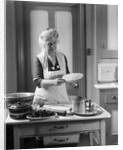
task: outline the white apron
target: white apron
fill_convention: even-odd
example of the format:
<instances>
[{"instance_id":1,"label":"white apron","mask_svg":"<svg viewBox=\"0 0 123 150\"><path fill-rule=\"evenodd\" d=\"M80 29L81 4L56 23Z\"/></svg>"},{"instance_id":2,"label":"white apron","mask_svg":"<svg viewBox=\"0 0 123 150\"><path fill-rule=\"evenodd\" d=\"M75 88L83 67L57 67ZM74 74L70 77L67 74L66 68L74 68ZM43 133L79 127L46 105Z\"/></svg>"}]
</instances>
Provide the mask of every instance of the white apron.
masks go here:
<instances>
[{"instance_id":1,"label":"white apron","mask_svg":"<svg viewBox=\"0 0 123 150\"><path fill-rule=\"evenodd\" d=\"M40 99L44 99L45 102L49 104L66 104L70 103L68 99L68 96L66 88L66 84L64 83L58 86L49 86L47 89L42 87L40 88L36 87L35 93L35 97L38 97L33 100L36 101L37 99L38 98L38 101L43 101ZM43 67L44 77L44 79L53 79L60 75L62 75L66 74L66 68L65 59L63 54L59 52L56 52L56 56L60 67L60 70L54 71L48 71L48 66L47 55L46 57L45 52L43 52L38 55L37 56Z\"/></svg>"}]
</instances>

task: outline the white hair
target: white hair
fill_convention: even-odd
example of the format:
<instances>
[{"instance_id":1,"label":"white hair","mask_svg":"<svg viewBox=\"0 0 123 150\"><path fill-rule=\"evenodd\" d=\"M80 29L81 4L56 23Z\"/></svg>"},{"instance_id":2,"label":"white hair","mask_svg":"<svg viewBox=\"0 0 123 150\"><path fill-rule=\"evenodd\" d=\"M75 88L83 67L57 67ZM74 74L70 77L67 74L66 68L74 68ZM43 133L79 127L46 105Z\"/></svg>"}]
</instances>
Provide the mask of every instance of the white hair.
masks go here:
<instances>
[{"instance_id":1,"label":"white hair","mask_svg":"<svg viewBox=\"0 0 123 150\"><path fill-rule=\"evenodd\" d=\"M39 35L38 40L40 46L43 47L47 41L48 41L52 38L56 38L58 41L58 33L55 29L49 28L48 28L45 30Z\"/></svg>"}]
</instances>

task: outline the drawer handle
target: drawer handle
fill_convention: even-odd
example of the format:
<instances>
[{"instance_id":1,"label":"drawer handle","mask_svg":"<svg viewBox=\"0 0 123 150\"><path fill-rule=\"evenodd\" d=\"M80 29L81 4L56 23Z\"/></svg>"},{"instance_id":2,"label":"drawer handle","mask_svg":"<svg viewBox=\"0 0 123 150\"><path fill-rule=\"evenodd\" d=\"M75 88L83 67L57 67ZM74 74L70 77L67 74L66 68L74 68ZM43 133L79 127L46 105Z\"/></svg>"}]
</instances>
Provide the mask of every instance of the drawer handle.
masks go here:
<instances>
[{"instance_id":1,"label":"drawer handle","mask_svg":"<svg viewBox=\"0 0 123 150\"><path fill-rule=\"evenodd\" d=\"M65 142L69 140L70 139L67 138L63 139L54 139L55 142Z\"/></svg>"},{"instance_id":2,"label":"drawer handle","mask_svg":"<svg viewBox=\"0 0 123 150\"><path fill-rule=\"evenodd\" d=\"M54 129L64 129L68 128L68 125L64 126L54 126Z\"/></svg>"},{"instance_id":3,"label":"drawer handle","mask_svg":"<svg viewBox=\"0 0 123 150\"><path fill-rule=\"evenodd\" d=\"M112 96L112 100L118 100L118 97L116 96Z\"/></svg>"}]
</instances>

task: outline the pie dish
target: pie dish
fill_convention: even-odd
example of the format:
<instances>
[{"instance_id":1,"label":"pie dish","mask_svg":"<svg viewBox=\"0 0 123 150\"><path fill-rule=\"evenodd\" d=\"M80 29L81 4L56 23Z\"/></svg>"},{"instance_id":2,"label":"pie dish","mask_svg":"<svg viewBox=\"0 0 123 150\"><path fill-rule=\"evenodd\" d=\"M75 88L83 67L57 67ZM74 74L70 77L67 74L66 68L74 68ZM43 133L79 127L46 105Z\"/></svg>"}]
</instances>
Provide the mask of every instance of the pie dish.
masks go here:
<instances>
[{"instance_id":1,"label":"pie dish","mask_svg":"<svg viewBox=\"0 0 123 150\"><path fill-rule=\"evenodd\" d=\"M83 76L83 74L81 73L69 73L71 74L67 74L62 77L62 79L66 80L65 81L70 83L78 80L82 78Z\"/></svg>"},{"instance_id":2,"label":"pie dish","mask_svg":"<svg viewBox=\"0 0 123 150\"><path fill-rule=\"evenodd\" d=\"M50 119L56 117L57 115L55 112L43 109L38 110L40 111L33 111L29 113L26 117L27 119L32 120L39 120Z\"/></svg>"},{"instance_id":3,"label":"pie dish","mask_svg":"<svg viewBox=\"0 0 123 150\"><path fill-rule=\"evenodd\" d=\"M57 115L55 113L53 116L45 117L39 117L41 116L37 117L33 117L28 115L25 117L30 120L42 120L55 118Z\"/></svg>"}]
</instances>

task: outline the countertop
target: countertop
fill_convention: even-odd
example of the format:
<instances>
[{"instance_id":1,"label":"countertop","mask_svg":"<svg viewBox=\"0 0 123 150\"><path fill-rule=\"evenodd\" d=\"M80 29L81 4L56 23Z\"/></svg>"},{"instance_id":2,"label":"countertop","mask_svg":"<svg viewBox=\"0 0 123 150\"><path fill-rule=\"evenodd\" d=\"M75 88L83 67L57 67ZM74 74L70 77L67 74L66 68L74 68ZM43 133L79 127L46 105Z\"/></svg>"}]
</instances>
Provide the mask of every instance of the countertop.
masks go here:
<instances>
[{"instance_id":1,"label":"countertop","mask_svg":"<svg viewBox=\"0 0 123 150\"><path fill-rule=\"evenodd\" d=\"M98 83L100 84L95 84L94 87L99 90L104 89L117 89L118 87L118 83Z\"/></svg>"},{"instance_id":2,"label":"countertop","mask_svg":"<svg viewBox=\"0 0 123 150\"><path fill-rule=\"evenodd\" d=\"M22 120L18 120L12 119L8 114L8 116L5 122L7 124L23 124L34 123L32 124L37 123L43 123L50 122L48 123L55 122L59 122L59 121L61 122L70 121L68 122L73 121L83 121L87 120L85 121L90 120L100 120L108 118L112 117L111 116L106 110L99 106L101 108L102 112L101 114L92 116L82 116L76 115L60 116L49 119L40 120L36 120L34 121L26 119Z\"/></svg>"}]
</instances>

